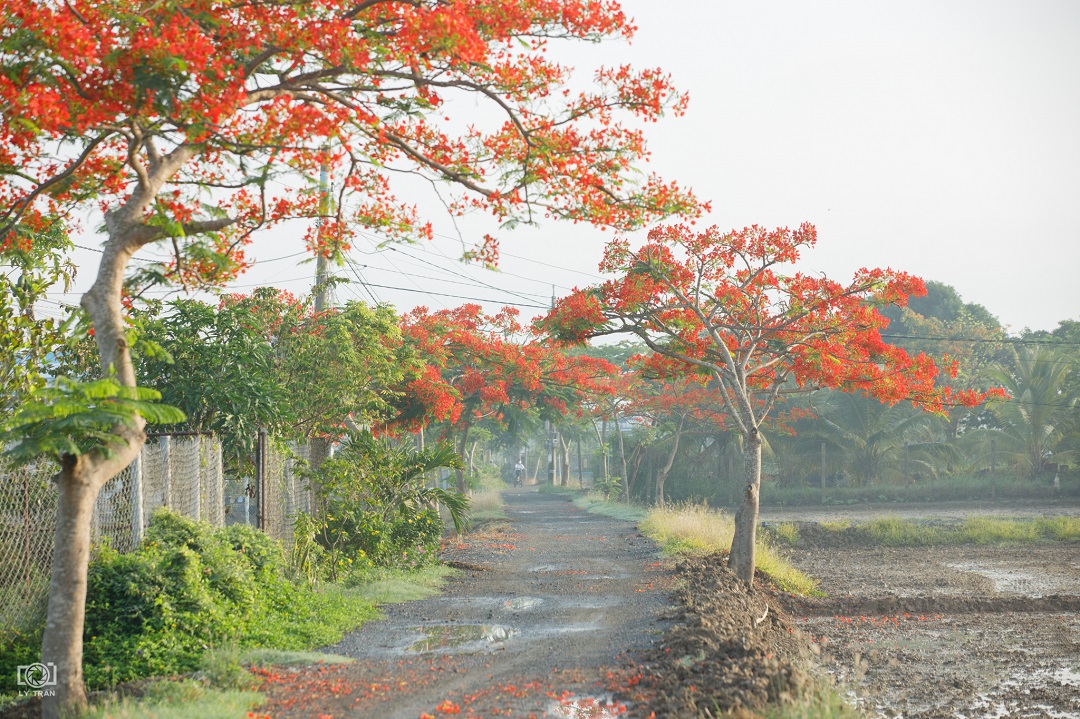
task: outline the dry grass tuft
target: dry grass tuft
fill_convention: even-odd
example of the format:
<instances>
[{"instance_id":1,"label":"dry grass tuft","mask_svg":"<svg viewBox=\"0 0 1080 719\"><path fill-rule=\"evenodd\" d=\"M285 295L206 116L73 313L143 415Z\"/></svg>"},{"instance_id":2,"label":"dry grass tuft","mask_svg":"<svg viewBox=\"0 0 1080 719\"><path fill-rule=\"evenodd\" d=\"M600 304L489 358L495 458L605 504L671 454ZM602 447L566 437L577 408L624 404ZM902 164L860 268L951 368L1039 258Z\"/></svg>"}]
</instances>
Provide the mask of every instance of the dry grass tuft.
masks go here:
<instances>
[{"instance_id":1,"label":"dry grass tuft","mask_svg":"<svg viewBox=\"0 0 1080 719\"><path fill-rule=\"evenodd\" d=\"M703 554L728 551L734 535L734 519L724 512L710 508L702 504L681 504L651 509L645 519L639 524L641 531L659 543L664 552L670 554ZM816 581L790 564L770 544L759 537L756 549L756 567L770 576L783 591L806 595L819 593Z\"/></svg>"},{"instance_id":2,"label":"dry grass tuft","mask_svg":"<svg viewBox=\"0 0 1080 719\"><path fill-rule=\"evenodd\" d=\"M481 489L470 492L470 514L474 520L506 519L506 515L503 511L504 500L500 491L496 489Z\"/></svg>"}]
</instances>

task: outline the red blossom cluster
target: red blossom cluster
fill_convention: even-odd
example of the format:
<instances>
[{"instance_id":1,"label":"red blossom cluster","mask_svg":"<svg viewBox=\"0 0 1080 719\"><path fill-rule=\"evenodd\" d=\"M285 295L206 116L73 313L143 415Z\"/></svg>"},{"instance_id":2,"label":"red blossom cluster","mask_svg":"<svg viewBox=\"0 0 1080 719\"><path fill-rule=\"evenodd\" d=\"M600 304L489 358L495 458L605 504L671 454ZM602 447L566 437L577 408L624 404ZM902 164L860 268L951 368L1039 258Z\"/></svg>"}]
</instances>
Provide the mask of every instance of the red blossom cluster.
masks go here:
<instances>
[{"instance_id":1,"label":"red blossom cluster","mask_svg":"<svg viewBox=\"0 0 1080 719\"><path fill-rule=\"evenodd\" d=\"M396 199L389 177L402 170L453 183L462 193L450 201L455 213L479 207L502 220L530 219L536 214L629 228L674 212L698 212L701 206L691 194L652 176L641 181L635 167L648 156L642 132L619 125L621 116L654 121L666 113L682 114L687 101L661 69L601 68L583 91L569 91L570 69L553 60L548 48L557 41L632 37L635 28L614 0L543 0L478 2L309 0L305 2L194 0L164 3L118 3L111 0L8 0L0 27L0 52L9 60L0 71L0 169L0 213L0 243L26 242L27 235L8 232L17 225L34 232L83 205L114 213L121 206L135 213L126 219L145 228L136 241L176 240L176 256L170 272L176 279L221 283L246 267L241 251L254 229L296 217L327 218L304 237L311 249L328 255L348 247L352 234L367 227L390 238L431 237L431 227L413 207ZM503 118L488 129L472 124L451 133L442 107L448 98L465 95L490 104ZM332 167L337 195L329 206L311 189L275 182L284 172L313 177L323 163ZM489 236L474 252L477 260L497 262L497 241Z\"/></svg>"},{"instance_id":2,"label":"red blossom cluster","mask_svg":"<svg viewBox=\"0 0 1080 719\"><path fill-rule=\"evenodd\" d=\"M637 335L656 352L643 362L653 375L686 382L693 380L717 394L714 398L744 428L759 426L785 391L826 387L872 396L890 404L905 400L937 413L952 405L974 406L1001 392L956 391L939 383L957 371L954 361L945 361L944 371L927 354L910 354L880 336L889 321L878 309L886 305L905 305L909 297L926 293L923 281L907 273L889 269L861 269L847 285L817 274L780 271L817 243L817 231L811 224L771 230L757 226L724 232L714 226L700 232L683 223L653 228L643 246L634 250L626 240L618 239L608 245L600 270L617 275L605 283L579 291L560 302L541 325L569 343L620 331ZM680 393L663 393L672 401Z\"/></svg>"}]
</instances>

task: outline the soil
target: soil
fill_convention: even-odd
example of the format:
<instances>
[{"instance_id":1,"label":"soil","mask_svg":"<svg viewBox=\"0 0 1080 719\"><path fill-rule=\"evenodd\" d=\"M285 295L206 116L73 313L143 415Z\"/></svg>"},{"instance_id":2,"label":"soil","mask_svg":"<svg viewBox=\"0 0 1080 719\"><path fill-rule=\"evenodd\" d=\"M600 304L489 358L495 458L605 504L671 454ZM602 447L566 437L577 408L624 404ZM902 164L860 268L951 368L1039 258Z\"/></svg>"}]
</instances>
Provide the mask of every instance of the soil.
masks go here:
<instances>
[{"instance_id":1,"label":"soil","mask_svg":"<svg viewBox=\"0 0 1080 719\"><path fill-rule=\"evenodd\" d=\"M931 719L963 717L1080 717L1080 543L999 546L954 546L923 548L842 547L797 549L792 554L793 563L819 579L829 598L804 600L787 597L786 606L797 626L808 634L821 666L851 693L852 700L873 715Z\"/></svg>"},{"instance_id":2,"label":"soil","mask_svg":"<svg viewBox=\"0 0 1080 719\"><path fill-rule=\"evenodd\" d=\"M726 566L726 554L687 559L676 566L677 585L673 618L676 622L660 643L642 657L643 674L652 678L648 707L658 719L683 719L689 717L711 717L791 702L813 685L805 670L811 652L805 638L791 627L774 592L747 588Z\"/></svg>"}]
</instances>

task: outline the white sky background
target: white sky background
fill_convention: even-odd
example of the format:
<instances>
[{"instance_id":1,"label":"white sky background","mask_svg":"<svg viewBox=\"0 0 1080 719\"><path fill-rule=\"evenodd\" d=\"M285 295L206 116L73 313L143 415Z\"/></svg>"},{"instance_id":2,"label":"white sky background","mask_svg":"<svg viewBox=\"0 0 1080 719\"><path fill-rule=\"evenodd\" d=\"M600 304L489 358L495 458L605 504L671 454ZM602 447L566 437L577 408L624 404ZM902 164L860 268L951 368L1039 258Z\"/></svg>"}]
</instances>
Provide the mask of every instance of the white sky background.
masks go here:
<instances>
[{"instance_id":1,"label":"white sky background","mask_svg":"<svg viewBox=\"0 0 1080 719\"><path fill-rule=\"evenodd\" d=\"M622 0L640 29L634 42L569 47L565 56L581 69L630 62L639 67L662 66L690 96L688 115L647 126L653 160L646 168L691 188L714 207L704 224L792 226L807 220L817 225L820 244L801 266L843 280L860 267L892 267L955 286L966 301L983 304L1010 328L1053 329L1061 319L1080 319L1080 1L909 0L905 3L796 1L743 3L696 0ZM421 211L433 221L439 236L434 242L377 253L363 240L352 254L368 283L413 289L409 292L372 287L374 295L403 311L421 303L433 308L459 305L465 300L423 294L431 292L498 300L484 305L492 311L506 301L547 304L553 283L561 296L572 286L589 284L610 231L549 221L544 226L497 233L502 247L501 275L452 261L463 251L453 225L430 195L418 195ZM274 284L302 294L310 285L315 266L297 257L257 265L235 283L239 292L257 284ZM248 254L262 261L301 251L301 227L284 227L257 238ZM96 269L96 255L81 250L79 288L88 286ZM470 243L492 226L479 218L458 222ZM337 289L337 299L371 298L361 287ZM95 247L101 239L86 232L77 242ZM463 284L480 281L502 289Z\"/></svg>"}]
</instances>

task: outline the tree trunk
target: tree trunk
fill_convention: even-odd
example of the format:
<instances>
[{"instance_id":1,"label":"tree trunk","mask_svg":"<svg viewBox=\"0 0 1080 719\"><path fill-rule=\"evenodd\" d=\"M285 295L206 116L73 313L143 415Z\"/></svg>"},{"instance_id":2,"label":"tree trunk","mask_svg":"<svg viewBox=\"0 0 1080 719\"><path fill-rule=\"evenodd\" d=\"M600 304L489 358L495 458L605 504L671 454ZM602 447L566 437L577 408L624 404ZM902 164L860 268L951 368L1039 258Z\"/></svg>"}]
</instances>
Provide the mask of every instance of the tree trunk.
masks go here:
<instances>
[{"instance_id":1,"label":"tree trunk","mask_svg":"<svg viewBox=\"0 0 1080 719\"><path fill-rule=\"evenodd\" d=\"M108 459L96 450L78 457L67 455L61 459L62 471L55 476L58 490L57 518L46 620L42 643L41 663L55 665L57 682L52 693L41 698L43 719L56 719L76 712L87 704L82 669L82 654L91 521L94 504L102 487L135 459L145 441L145 421L137 415L134 427L116 425L111 431L124 440L124 445L114 445ZM110 231L94 285L83 296L81 303L91 317L104 377L111 377L121 385L135 387L136 381L126 336L121 300L124 266L140 245L125 236L120 236L113 224L115 216L108 214L106 218Z\"/></svg>"},{"instance_id":2,"label":"tree trunk","mask_svg":"<svg viewBox=\"0 0 1080 719\"><path fill-rule=\"evenodd\" d=\"M534 482L539 483L539 474L542 463L544 458L543 453L538 453L537 461L536 466L532 479Z\"/></svg>"},{"instance_id":3,"label":"tree trunk","mask_svg":"<svg viewBox=\"0 0 1080 719\"><path fill-rule=\"evenodd\" d=\"M655 500L656 506L661 507L665 506L664 489L666 479L671 469L678 450L682 432L685 424L685 417L681 417L677 428L673 438L673 443L665 465L658 470L656 485Z\"/></svg>"},{"instance_id":4,"label":"tree trunk","mask_svg":"<svg viewBox=\"0 0 1080 719\"><path fill-rule=\"evenodd\" d=\"M54 690L55 696L43 696L42 717L52 718L87 705L82 668L83 634L92 513L96 497L105 481L100 474L95 475L87 462L66 456L65 466L55 479L58 485L57 517L51 579L42 649L42 663L55 665L56 686L45 688Z\"/></svg>"},{"instance_id":5,"label":"tree trunk","mask_svg":"<svg viewBox=\"0 0 1080 719\"><path fill-rule=\"evenodd\" d=\"M466 453L468 438L470 427L466 425L462 431L458 452L462 459L462 465L456 469L457 481L457 488L460 493L465 493L467 488L465 476L464 460Z\"/></svg>"},{"instance_id":6,"label":"tree trunk","mask_svg":"<svg viewBox=\"0 0 1080 719\"><path fill-rule=\"evenodd\" d=\"M578 473L579 487L584 488L583 477L582 445L580 436L576 442L576 446L578 465Z\"/></svg>"},{"instance_id":7,"label":"tree trunk","mask_svg":"<svg viewBox=\"0 0 1080 719\"><path fill-rule=\"evenodd\" d=\"M624 501L630 503L630 480L625 452L623 434L621 428L621 424L617 415L614 419L618 441L619 452L621 461L624 493Z\"/></svg>"},{"instance_id":8,"label":"tree trunk","mask_svg":"<svg viewBox=\"0 0 1080 719\"><path fill-rule=\"evenodd\" d=\"M330 449L330 444L326 439L319 437L314 437L309 440L309 468L313 471L317 471L329 457ZM325 513L325 498L320 498L313 481L310 491L311 495L310 501L311 513L313 517L318 517Z\"/></svg>"},{"instance_id":9,"label":"tree trunk","mask_svg":"<svg viewBox=\"0 0 1080 719\"><path fill-rule=\"evenodd\" d=\"M606 417L601 421L601 430L600 443L602 459L602 478L606 481L609 473L607 448L606 446L607 424Z\"/></svg>"},{"instance_id":10,"label":"tree trunk","mask_svg":"<svg viewBox=\"0 0 1080 719\"><path fill-rule=\"evenodd\" d=\"M569 441L565 440L560 433L559 440L561 451L561 456L560 469L561 473L560 482L561 486L568 486L569 482L570 468Z\"/></svg>"},{"instance_id":11,"label":"tree trunk","mask_svg":"<svg viewBox=\"0 0 1080 719\"><path fill-rule=\"evenodd\" d=\"M470 447L468 455L468 473L470 477L476 477L475 462L475 453L479 440L475 440Z\"/></svg>"},{"instance_id":12,"label":"tree trunk","mask_svg":"<svg viewBox=\"0 0 1080 719\"><path fill-rule=\"evenodd\" d=\"M745 486L743 500L735 515L735 531L730 553L728 566L736 573L737 577L748 585L752 585L755 566L756 530L759 512L761 472L761 457L762 439L756 427L752 427L743 437L744 467Z\"/></svg>"}]
</instances>

